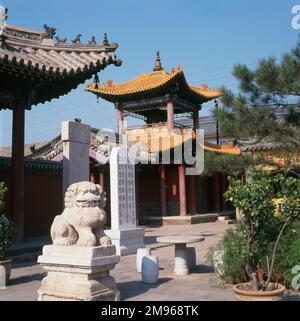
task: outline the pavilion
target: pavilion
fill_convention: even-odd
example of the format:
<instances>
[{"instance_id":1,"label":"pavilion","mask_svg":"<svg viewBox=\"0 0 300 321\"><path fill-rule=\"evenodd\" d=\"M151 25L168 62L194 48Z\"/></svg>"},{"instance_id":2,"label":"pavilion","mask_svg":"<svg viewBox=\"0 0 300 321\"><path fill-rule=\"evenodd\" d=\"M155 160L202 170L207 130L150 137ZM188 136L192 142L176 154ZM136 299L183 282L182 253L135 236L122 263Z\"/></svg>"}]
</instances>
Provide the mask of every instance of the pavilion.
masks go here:
<instances>
[{"instance_id":1,"label":"pavilion","mask_svg":"<svg viewBox=\"0 0 300 321\"><path fill-rule=\"evenodd\" d=\"M209 89L206 83L202 87L190 86L186 80L182 67L178 67L167 73L162 66L158 51L153 72L140 75L134 79L120 84L115 84L110 80L105 84L89 84L86 90L114 104L117 110L118 131L125 134L130 142L144 143L150 153L161 153L166 150L173 152L175 148L182 147L186 141L185 134L186 127L177 121L181 117L187 117L193 120L192 127L194 133L199 129L199 112L204 103L222 96L222 91L218 89ZM165 165L161 162L157 165L149 165L141 166L139 176L139 202L145 212L159 211L161 216L178 215L182 216L198 214L201 206L197 203L199 195L200 176L191 175L185 176L187 166L184 162L179 165L173 158L171 165ZM221 177L220 173L216 173L214 183L215 187L214 200L213 210L218 213L221 208L221 193L220 184L225 185L225 177ZM240 154L240 149L234 146L205 143L204 149L220 153ZM145 125L134 128L124 128L124 120L125 116L132 116L144 120ZM154 140L158 141L154 144L149 141L149 134L153 140L153 132L154 128L158 130L158 135ZM169 141L168 133L172 133L171 146L163 141ZM173 134L175 128L180 131L178 135ZM160 210L154 206L160 202ZM164 137L159 136L164 129ZM196 136L193 135L191 139L195 141ZM206 182L204 188L208 188Z\"/></svg>"},{"instance_id":2,"label":"pavilion","mask_svg":"<svg viewBox=\"0 0 300 321\"><path fill-rule=\"evenodd\" d=\"M53 40L57 29L44 24L45 31L38 31L7 24L7 9L0 7L0 110L9 109L13 111L12 149L11 166L11 174L9 188L12 190L9 209L13 220L19 227L17 240L22 240L23 236L24 214L24 169L24 144L25 110L30 110L32 106L45 103L68 93L93 76L103 69L110 64L121 66L121 61L117 59L115 52L118 46L115 42L110 44L105 33L103 43L97 44L93 35L88 44L82 44L78 34L69 44L66 38Z\"/></svg>"}]
</instances>

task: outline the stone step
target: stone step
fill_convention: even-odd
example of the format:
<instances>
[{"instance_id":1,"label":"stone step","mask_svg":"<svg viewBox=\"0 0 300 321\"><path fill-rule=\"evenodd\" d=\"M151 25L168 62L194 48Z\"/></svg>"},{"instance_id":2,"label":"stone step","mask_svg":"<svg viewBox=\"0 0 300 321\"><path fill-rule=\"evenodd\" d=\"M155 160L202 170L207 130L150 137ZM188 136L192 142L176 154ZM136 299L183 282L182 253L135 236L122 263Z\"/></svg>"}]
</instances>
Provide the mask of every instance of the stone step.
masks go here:
<instances>
[{"instance_id":1,"label":"stone step","mask_svg":"<svg viewBox=\"0 0 300 321\"><path fill-rule=\"evenodd\" d=\"M236 221L234 220L223 220L225 221L221 221L225 224L231 225L236 223Z\"/></svg>"},{"instance_id":2,"label":"stone step","mask_svg":"<svg viewBox=\"0 0 300 321\"><path fill-rule=\"evenodd\" d=\"M230 216L219 216L218 219L218 221L225 221L230 220Z\"/></svg>"},{"instance_id":3,"label":"stone step","mask_svg":"<svg viewBox=\"0 0 300 321\"><path fill-rule=\"evenodd\" d=\"M42 251L43 246L47 245L52 243L51 238L48 236L39 236L41 237L37 237L25 238L23 242L14 244L7 250L6 257L13 259L13 262L17 262L28 261L36 258Z\"/></svg>"},{"instance_id":4,"label":"stone step","mask_svg":"<svg viewBox=\"0 0 300 321\"><path fill-rule=\"evenodd\" d=\"M211 214L201 214L197 215L179 216L169 216L161 217L157 216L141 217L139 219L139 223L142 224L151 224L151 223L163 225L188 225L204 223L211 222L216 222L218 218L219 215L215 213Z\"/></svg>"}]
</instances>

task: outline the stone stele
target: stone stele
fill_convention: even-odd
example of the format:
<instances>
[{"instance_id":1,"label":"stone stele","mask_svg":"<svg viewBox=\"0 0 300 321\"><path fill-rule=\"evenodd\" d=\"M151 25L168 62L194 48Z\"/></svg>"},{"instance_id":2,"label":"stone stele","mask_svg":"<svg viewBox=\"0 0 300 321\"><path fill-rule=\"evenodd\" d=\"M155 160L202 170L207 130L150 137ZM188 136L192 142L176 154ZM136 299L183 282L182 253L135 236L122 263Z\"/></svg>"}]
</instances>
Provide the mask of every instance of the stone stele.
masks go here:
<instances>
[{"instance_id":1,"label":"stone stele","mask_svg":"<svg viewBox=\"0 0 300 321\"><path fill-rule=\"evenodd\" d=\"M119 300L119 292L116 287L114 278L110 276L110 270L114 269L115 265L119 263L120 259L116 254L116 249L104 232L103 227L106 222L106 214L103 209L106 201L105 193L101 186L88 182L80 182L72 185L68 188L65 198L65 209L62 214L56 217L51 228L51 236L53 241L53 245L48 245L44 247L42 256L39 256L38 261L47 271L47 276L43 279L41 287L38 291L38 301L114 301Z\"/></svg>"}]
</instances>

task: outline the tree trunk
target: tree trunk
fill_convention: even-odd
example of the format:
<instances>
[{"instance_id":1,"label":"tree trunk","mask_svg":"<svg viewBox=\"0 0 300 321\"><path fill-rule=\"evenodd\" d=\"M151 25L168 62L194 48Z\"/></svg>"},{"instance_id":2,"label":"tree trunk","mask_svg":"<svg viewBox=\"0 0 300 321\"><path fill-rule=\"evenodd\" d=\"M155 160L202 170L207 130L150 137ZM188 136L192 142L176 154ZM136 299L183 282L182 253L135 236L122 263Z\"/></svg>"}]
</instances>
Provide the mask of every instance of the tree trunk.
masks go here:
<instances>
[{"instance_id":1,"label":"tree trunk","mask_svg":"<svg viewBox=\"0 0 300 321\"><path fill-rule=\"evenodd\" d=\"M255 274L255 270L252 265L251 262L251 258L248 258L248 261L246 267L246 272L250 280L250 283L252 290L257 291L258 291L258 282L257 278ZM247 245L248 253L251 254L253 249L253 245L255 234L256 234L254 230L253 222L250 222L250 226L248 232L248 238Z\"/></svg>"},{"instance_id":2,"label":"tree trunk","mask_svg":"<svg viewBox=\"0 0 300 321\"><path fill-rule=\"evenodd\" d=\"M282 227L275 243L272 255L272 259L270 269L268 274L268 278L266 282L265 289L267 289L271 280L272 275L274 267L275 261L276 253L279 243L280 240L286 227L288 226L291 220L291 217L288 217Z\"/></svg>"}]
</instances>

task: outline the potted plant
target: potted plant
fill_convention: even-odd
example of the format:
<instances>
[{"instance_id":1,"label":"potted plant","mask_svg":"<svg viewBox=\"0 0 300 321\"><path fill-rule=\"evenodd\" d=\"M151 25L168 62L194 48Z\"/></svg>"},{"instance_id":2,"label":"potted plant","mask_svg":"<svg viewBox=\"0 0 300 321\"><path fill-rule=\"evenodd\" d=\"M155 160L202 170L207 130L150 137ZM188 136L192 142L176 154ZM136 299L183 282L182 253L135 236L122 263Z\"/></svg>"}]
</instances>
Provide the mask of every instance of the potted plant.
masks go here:
<instances>
[{"instance_id":1,"label":"potted plant","mask_svg":"<svg viewBox=\"0 0 300 321\"><path fill-rule=\"evenodd\" d=\"M4 266L6 273L6 281L8 281L10 277L11 269L11 260L9 259L5 259L6 252L9 247L13 242L16 232L16 228L15 224L14 224L8 220L4 214L4 199L7 189L4 184L5 183L0 183L0 265Z\"/></svg>"},{"instance_id":2,"label":"potted plant","mask_svg":"<svg viewBox=\"0 0 300 321\"><path fill-rule=\"evenodd\" d=\"M284 293L284 286L272 281L277 249L280 241L283 235L289 233L292 224L300 215L300 181L294 178L286 176L282 174L272 175L261 172L253 172L249 180L246 183L236 179L230 179L230 186L228 190L225 194L226 199L232 201L234 206L243 211L243 224L245 224L245 230L247 242L246 249L246 264L245 269L249 282L235 285L233 289L238 300L280 300ZM273 246L271 258L265 256L267 271L262 270L262 259L267 252L270 243ZM279 205L278 199L281 200Z\"/></svg>"}]
</instances>

